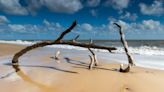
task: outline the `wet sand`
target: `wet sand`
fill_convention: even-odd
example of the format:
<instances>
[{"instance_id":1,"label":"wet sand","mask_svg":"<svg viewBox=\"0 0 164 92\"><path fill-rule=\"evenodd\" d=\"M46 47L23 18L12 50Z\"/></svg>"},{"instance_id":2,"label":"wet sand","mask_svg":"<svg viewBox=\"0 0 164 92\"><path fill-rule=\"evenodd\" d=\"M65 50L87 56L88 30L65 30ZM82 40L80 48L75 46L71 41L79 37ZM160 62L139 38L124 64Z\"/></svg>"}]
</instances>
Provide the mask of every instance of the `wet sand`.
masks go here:
<instances>
[{"instance_id":1,"label":"wet sand","mask_svg":"<svg viewBox=\"0 0 164 92\"><path fill-rule=\"evenodd\" d=\"M138 67L133 67L129 73L122 73L118 72L119 64L114 62L110 60L111 64L103 62L103 60L99 59L100 63L98 67L95 67L92 71L88 70L88 64L89 62L88 53L84 51L80 51L78 52L74 50L61 51L62 53L60 57L61 59L61 63L56 63L53 57L56 50L58 49L54 49L54 53L53 52L49 53L46 48L41 48L30 52L25 55L20 59L20 63L19 67L20 71L16 73L10 62L13 54L23 48L24 46L11 45L7 44L0 44L0 59L2 63L0 63L0 90L3 92L164 92L164 71L158 70L149 69ZM69 57L70 61L65 60L64 57Z\"/></svg>"}]
</instances>

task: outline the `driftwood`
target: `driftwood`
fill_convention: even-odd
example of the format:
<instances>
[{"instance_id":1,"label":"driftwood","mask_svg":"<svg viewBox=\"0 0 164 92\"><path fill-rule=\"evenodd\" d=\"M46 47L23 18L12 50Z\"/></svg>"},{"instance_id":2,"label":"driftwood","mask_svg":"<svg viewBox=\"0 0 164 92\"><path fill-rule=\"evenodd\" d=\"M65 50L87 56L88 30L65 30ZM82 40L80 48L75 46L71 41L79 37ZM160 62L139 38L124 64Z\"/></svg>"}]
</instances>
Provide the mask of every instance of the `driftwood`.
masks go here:
<instances>
[{"instance_id":1,"label":"driftwood","mask_svg":"<svg viewBox=\"0 0 164 92\"><path fill-rule=\"evenodd\" d=\"M96 54L92 51L90 47L87 49L91 52L92 56L89 55L91 62L89 65L89 69L91 70L93 66L98 66L98 62ZM90 44L93 44L93 42L90 38Z\"/></svg>"},{"instance_id":2,"label":"driftwood","mask_svg":"<svg viewBox=\"0 0 164 92\"><path fill-rule=\"evenodd\" d=\"M123 64L120 65L120 70L118 71L125 73L130 71L131 65L128 65L127 68L123 69Z\"/></svg>"},{"instance_id":3,"label":"driftwood","mask_svg":"<svg viewBox=\"0 0 164 92\"><path fill-rule=\"evenodd\" d=\"M65 41L62 40L66 34L67 34L72 31L72 30L76 25L77 24L76 21L72 23L72 24L68 29L61 33L61 35L56 39L58 40L52 41L45 41L38 43L34 44L23 49L15 54L12 60L12 64L14 65L18 65L19 62L18 61L19 58L23 55L29 51L30 51L37 48L42 47L49 45L58 44L70 45L75 46L86 48L102 49L107 50L110 52L113 50L117 50L116 49L115 47L101 46L93 44L85 43L81 43L76 41L76 38L77 40L79 36L76 36L73 40Z\"/></svg>"},{"instance_id":4,"label":"driftwood","mask_svg":"<svg viewBox=\"0 0 164 92\"><path fill-rule=\"evenodd\" d=\"M55 55L55 58L54 58L57 63L60 63L59 54L60 56L60 51L57 51Z\"/></svg>"},{"instance_id":5,"label":"driftwood","mask_svg":"<svg viewBox=\"0 0 164 92\"><path fill-rule=\"evenodd\" d=\"M89 55L90 59L89 69L92 70L94 64L93 57L94 56Z\"/></svg>"},{"instance_id":6,"label":"driftwood","mask_svg":"<svg viewBox=\"0 0 164 92\"><path fill-rule=\"evenodd\" d=\"M94 65L97 66L98 66L98 62L96 54L89 48L88 49L91 53L93 57Z\"/></svg>"},{"instance_id":7,"label":"driftwood","mask_svg":"<svg viewBox=\"0 0 164 92\"><path fill-rule=\"evenodd\" d=\"M114 24L119 28L120 38L120 39L124 47L124 49L126 53L128 59L128 63L129 63L127 68L126 69L122 69L123 65L121 65L120 70L120 72L129 72L132 65L133 66L134 65L132 56L131 55L128 50L128 45L126 39L125 41L125 36L122 30L122 28L119 24L115 23Z\"/></svg>"}]
</instances>

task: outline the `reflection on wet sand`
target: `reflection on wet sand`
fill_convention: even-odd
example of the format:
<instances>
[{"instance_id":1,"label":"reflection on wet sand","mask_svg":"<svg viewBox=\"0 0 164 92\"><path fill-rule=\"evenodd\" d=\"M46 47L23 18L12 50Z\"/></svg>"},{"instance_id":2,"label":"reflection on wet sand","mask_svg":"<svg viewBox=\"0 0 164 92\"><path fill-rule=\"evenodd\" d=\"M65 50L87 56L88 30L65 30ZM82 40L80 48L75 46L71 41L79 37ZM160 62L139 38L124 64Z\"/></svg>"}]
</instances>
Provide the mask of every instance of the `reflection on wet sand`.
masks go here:
<instances>
[{"instance_id":1,"label":"reflection on wet sand","mask_svg":"<svg viewBox=\"0 0 164 92\"><path fill-rule=\"evenodd\" d=\"M33 85L38 87L39 88L44 92L55 92L55 89L46 85L42 84L31 79L20 69L19 64L14 65L16 64L14 64L12 65L15 70L15 71L17 74L19 76L25 81Z\"/></svg>"}]
</instances>

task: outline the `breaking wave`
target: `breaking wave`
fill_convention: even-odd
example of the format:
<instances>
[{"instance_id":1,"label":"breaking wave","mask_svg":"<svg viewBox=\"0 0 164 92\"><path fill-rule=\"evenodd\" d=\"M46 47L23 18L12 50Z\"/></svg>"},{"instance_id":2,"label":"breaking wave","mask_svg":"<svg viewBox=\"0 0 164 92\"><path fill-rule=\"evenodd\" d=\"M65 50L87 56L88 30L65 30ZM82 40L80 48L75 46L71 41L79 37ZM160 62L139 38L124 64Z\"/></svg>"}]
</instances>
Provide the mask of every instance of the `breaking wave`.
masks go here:
<instances>
[{"instance_id":1,"label":"breaking wave","mask_svg":"<svg viewBox=\"0 0 164 92\"><path fill-rule=\"evenodd\" d=\"M130 53L134 54L145 55L164 55L164 48L155 46L139 46L137 47L129 47L129 49ZM20 40L12 41L7 41L1 40L0 43L14 44L21 45L26 45L28 46L38 42L40 41L24 41ZM71 46L67 45L52 45L50 46L46 46L49 48L59 48L70 49L83 50L87 50L87 49L80 47ZM114 46L118 49L117 50L113 52L116 53L121 53L119 54L124 53L125 53L123 47L118 46ZM101 52L107 52L109 51L101 50L97 50L96 48L96 51Z\"/></svg>"}]
</instances>

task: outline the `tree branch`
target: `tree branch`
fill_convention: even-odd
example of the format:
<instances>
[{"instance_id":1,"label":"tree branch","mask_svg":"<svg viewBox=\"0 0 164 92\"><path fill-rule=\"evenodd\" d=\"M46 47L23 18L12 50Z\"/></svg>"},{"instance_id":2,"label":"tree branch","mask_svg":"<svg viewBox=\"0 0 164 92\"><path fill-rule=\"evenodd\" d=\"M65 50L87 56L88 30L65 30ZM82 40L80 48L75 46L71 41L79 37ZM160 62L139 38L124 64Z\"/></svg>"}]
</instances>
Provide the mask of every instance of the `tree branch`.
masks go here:
<instances>
[{"instance_id":1,"label":"tree branch","mask_svg":"<svg viewBox=\"0 0 164 92\"><path fill-rule=\"evenodd\" d=\"M128 66L126 69L122 69L122 67L120 67L120 72L129 72L132 65L133 66L134 65L132 56L131 55L129 52L128 47L127 41L125 40L125 36L122 30L122 28L119 24L115 23L114 24L119 28L120 38L120 39L124 47L124 49L126 53L128 60L129 65ZM122 66L123 66L123 65L122 64Z\"/></svg>"},{"instance_id":2,"label":"tree branch","mask_svg":"<svg viewBox=\"0 0 164 92\"><path fill-rule=\"evenodd\" d=\"M90 60L89 69L92 70L94 64L93 57L90 55L89 54Z\"/></svg>"},{"instance_id":3,"label":"tree branch","mask_svg":"<svg viewBox=\"0 0 164 92\"><path fill-rule=\"evenodd\" d=\"M77 24L75 20L70 27L66 30L57 38L56 42L61 41L59 40L63 39L64 36L68 33L72 31L72 30L76 25Z\"/></svg>"},{"instance_id":4,"label":"tree branch","mask_svg":"<svg viewBox=\"0 0 164 92\"><path fill-rule=\"evenodd\" d=\"M94 65L97 66L98 66L98 62L96 54L89 48L88 49L91 53L93 57Z\"/></svg>"},{"instance_id":5,"label":"tree branch","mask_svg":"<svg viewBox=\"0 0 164 92\"><path fill-rule=\"evenodd\" d=\"M90 47L88 48L101 49L107 50L111 52L112 50L116 50L116 48L112 47L100 46L92 44L83 43L72 41L62 41L62 39L67 33L71 32L71 30L76 26L76 22L77 21L73 22L73 24L66 30L62 33L61 34L57 39L58 40L52 41L46 41L34 44L23 49L15 54L12 60L13 65L16 64L17 66L19 57L21 57L21 56L29 51L30 51L37 48L42 47L49 45L58 44L62 44L76 46L86 48Z\"/></svg>"}]
</instances>

